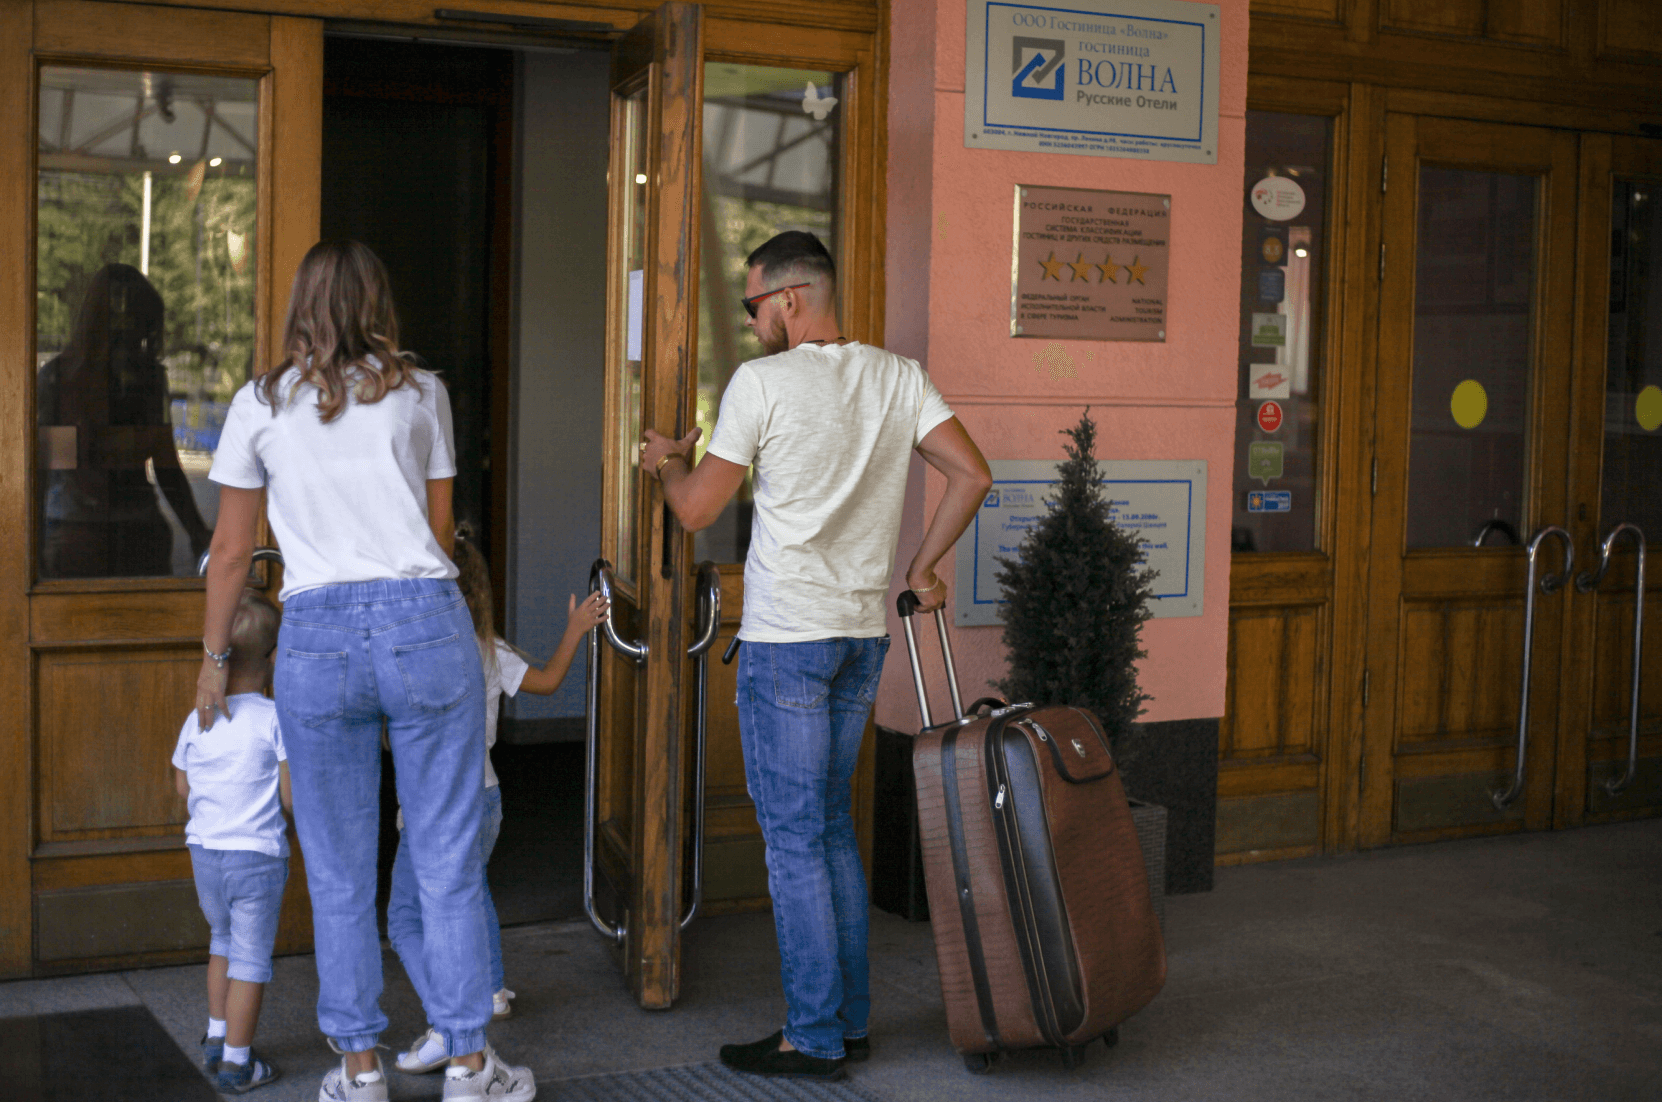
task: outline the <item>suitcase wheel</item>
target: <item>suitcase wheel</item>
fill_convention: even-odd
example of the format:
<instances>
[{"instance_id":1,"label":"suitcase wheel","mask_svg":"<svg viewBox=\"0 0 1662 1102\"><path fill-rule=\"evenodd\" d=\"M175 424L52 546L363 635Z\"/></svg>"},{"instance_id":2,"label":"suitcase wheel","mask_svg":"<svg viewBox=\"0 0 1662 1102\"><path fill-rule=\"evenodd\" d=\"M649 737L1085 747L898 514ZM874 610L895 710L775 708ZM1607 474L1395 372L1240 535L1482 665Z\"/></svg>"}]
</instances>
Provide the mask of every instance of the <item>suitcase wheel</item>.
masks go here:
<instances>
[{"instance_id":1,"label":"suitcase wheel","mask_svg":"<svg viewBox=\"0 0 1662 1102\"><path fill-rule=\"evenodd\" d=\"M973 1074L985 1074L990 1071L992 1060L990 1054L968 1054L963 1056L963 1060L966 1070Z\"/></svg>"},{"instance_id":2,"label":"suitcase wheel","mask_svg":"<svg viewBox=\"0 0 1662 1102\"><path fill-rule=\"evenodd\" d=\"M1109 1048L1115 1047L1119 1041L1119 1031L1117 1025L1103 1035L1102 1040L1105 1046Z\"/></svg>"},{"instance_id":3,"label":"suitcase wheel","mask_svg":"<svg viewBox=\"0 0 1662 1102\"><path fill-rule=\"evenodd\" d=\"M1075 1070L1084 1060L1084 1046L1064 1046L1061 1050L1063 1065L1067 1070Z\"/></svg>"}]
</instances>

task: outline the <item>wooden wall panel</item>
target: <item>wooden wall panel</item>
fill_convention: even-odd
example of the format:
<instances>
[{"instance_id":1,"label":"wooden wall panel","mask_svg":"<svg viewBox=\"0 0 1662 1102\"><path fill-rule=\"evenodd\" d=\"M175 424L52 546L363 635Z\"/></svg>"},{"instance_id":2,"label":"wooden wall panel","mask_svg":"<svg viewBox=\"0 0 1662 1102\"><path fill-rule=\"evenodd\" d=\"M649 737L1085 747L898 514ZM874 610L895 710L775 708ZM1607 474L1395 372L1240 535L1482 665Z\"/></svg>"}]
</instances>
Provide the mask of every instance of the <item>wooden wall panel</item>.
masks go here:
<instances>
[{"instance_id":1,"label":"wooden wall panel","mask_svg":"<svg viewBox=\"0 0 1662 1102\"><path fill-rule=\"evenodd\" d=\"M1655 0L1600 0L1599 53L1608 56L1636 56L1649 60L1662 61L1662 5Z\"/></svg>"},{"instance_id":2,"label":"wooden wall panel","mask_svg":"<svg viewBox=\"0 0 1662 1102\"><path fill-rule=\"evenodd\" d=\"M1315 752L1317 676L1324 663L1319 653L1319 606L1284 608L1255 608L1231 610L1229 633L1229 685L1220 737L1220 759L1230 761Z\"/></svg>"},{"instance_id":3,"label":"wooden wall panel","mask_svg":"<svg viewBox=\"0 0 1662 1102\"><path fill-rule=\"evenodd\" d=\"M1322 20L1336 23L1341 19L1340 0L1252 0L1250 11L1252 16L1273 15Z\"/></svg>"},{"instance_id":4,"label":"wooden wall panel","mask_svg":"<svg viewBox=\"0 0 1662 1102\"><path fill-rule=\"evenodd\" d=\"M34 44L38 54L83 57L141 58L155 61L262 69L269 63L269 18L264 15L177 8L159 8L121 3L100 3L89 0L35 0Z\"/></svg>"},{"instance_id":5,"label":"wooden wall panel","mask_svg":"<svg viewBox=\"0 0 1662 1102\"><path fill-rule=\"evenodd\" d=\"M1563 0L1487 0L1486 36L1495 40L1553 47L1562 46L1564 25Z\"/></svg>"},{"instance_id":6,"label":"wooden wall panel","mask_svg":"<svg viewBox=\"0 0 1662 1102\"><path fill-rule=\"evenodd\" d=\"M1421 31L1476 37L1484 33L1484 0L1385 0L1381 5L1380 24L1382 29Z\"/></svg>"},{"instance_id":7,"label":"wooden wall panel","mask_svg":"<svg viewBox=\"0 0 1662 1102\"><path fill-rule=\"evenodd\" d=\"M40 839L45 842L177 834L188 819L185 802L175 794L168 765L181 723L190 711L200 659L192 650L51 652L40 655L37 680L40 719L38 748ZM109 708L109 701L122 701L120 709Z\"/></svg>"},{"instance_id":8,"label":"wooden wall panel","mask_svg":"<svg viewBox=\"0 0 1662 1102\"><path fill-rule=\"evenodd\" d=\"M1469 739L1473 731L1505 732L1517 718L1523 613L1514 603L1473 603L1406 604L1402 615L1399 735L1401 743L1437 741L1456 733L1460 739Z\"/></svg>"}]
</instances>

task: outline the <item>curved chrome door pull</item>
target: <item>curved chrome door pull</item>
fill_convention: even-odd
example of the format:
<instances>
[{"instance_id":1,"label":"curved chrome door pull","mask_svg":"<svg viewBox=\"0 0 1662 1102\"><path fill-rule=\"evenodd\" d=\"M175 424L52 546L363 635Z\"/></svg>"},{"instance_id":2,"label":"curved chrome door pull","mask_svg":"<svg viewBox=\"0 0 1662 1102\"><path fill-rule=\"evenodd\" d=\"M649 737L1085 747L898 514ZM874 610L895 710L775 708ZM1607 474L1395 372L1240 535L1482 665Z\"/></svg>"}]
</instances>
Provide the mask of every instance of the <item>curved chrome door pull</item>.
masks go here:
<instances>
[{"instance_id":1,"label":"curved chrome door pull","mask_svg":"<svg viewBox=\"0 0 1662 1102\"><path fill-rule=\"evenodd\" d=\"M1540 592L1551 594L1566 585L1572 576L1574 555L1572 537L1563 527L1549 525L1539 530L1527 544L1527 580L1520 705L1515 771L1511 786L1503 792L1498 790L1491 792L1491 801L1497 810L1505 810L1522 791L1524 784L1527 744L1533 629L1537 583L1537 559L1539 548L1548 536L1555 536L1561 539L1565 547L1563 571L1539 580Z\"/></svg>"},{"instance_id":2,"label":"curved chrome door pull","mask_svg":"<svg viewBox=\"0 0 1662 1102\"><path fill-rule=\"evenodd\" d=\"M718 568L710 561L698 566L698 606L702 624L698 638L688 649L688 655L697 661L694 764L695 806L693 828L693 881L691 902L679 925L685 929L697 914L702 901L703 885L703 850L705 811L705 794L708 688L708 659L720 631L721 581Z\"/></svg>"},{"instance_id":3,"label":"curved chrome door pull","mask_svg":"<svg viewBox=\"0 0 1662 1102\"><path fill-rule=\"evenodd\" d=\"M586 748L584 815L583 903L585 912L591 923L602 936L620 946L625 942L628 924L623 920L614 926L599 915L595 904L594 871L598 774L598 718L599 704L600 642L603 626L608 635L608 642L624 653L634 655L617 638L610 614L602 624L590 629L588 638L585 730ZM605 559L597 559L591 569L591 592L598 590L611 602L610 565ZM644 661L645 647L636 658L637 663Z\"/></svg>"},{"instance_id":4,"label":"curved chrome door pull","mask_svg":"<svg viewBox=\"0 0 1662 1102\"><path fill-rule=\"evenodd\" d=\"M1645 593L1646 540L1638 525L1624 522L1615 526L1606 536L1600 545L1600 562L1596 572L1585 572L1576 578L1577 589L1584 593L1593 591L1601 584L1609 569L1613 545L1624 532L1631 535L1636 545L1636 595L1635 599L1629 727L1629 747L1625 773L1621 777L1604 780L1601 784L1609 794L1615 795L1632 783L1636 774L1640 707L1643 616Z\"/></svg>"}]
</instances>

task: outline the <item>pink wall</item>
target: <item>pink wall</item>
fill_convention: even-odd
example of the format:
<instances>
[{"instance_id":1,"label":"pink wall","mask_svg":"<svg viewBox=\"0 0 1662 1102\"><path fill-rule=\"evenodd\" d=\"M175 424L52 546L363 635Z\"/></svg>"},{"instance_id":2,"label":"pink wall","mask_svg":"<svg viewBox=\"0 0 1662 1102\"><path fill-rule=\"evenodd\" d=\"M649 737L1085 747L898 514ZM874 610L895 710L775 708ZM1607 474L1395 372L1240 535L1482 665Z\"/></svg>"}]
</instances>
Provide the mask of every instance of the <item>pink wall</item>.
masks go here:
<instances>
[{"instance_id":1,"label":"pink wall","mask_svg":"<svg viewBox=\"0 0 1662 1102\"><path fill-rule=\"evenodd\" d=\"M1148 621L1139 683L1151 695L1144 721L1221 716L1224 706L1239 279L1249 0L1222 0L1219 152L1217 165L965 149L963 138L965 0L892 0L887 237L887 345L920 361L989 459L1062 459L1060 429L1073 424L1086 404L1099 425L1102 459L1204 459L1208 467L1204 616ZM1050 342L1008 336L1013 189L1017 183L1170 194L1172 201L1167 343L1059 342L1074 362L1074 377L1055 378L1034 359ZM960 684L967 699L990 692L987 682L1006 673L1000 626L953 629ZM898 623L891 610L893 646L878 698L876 722L902 730L917 727L917 708ZM924 498L911 500L896 570L896 594L925 517L933 512L945 481L931 471L913 480ZM933 626L919 621L937 717L950 714L933 645ZM950 552L939 571L949 586L956 584Z\"/></svg>"}]
</instances>

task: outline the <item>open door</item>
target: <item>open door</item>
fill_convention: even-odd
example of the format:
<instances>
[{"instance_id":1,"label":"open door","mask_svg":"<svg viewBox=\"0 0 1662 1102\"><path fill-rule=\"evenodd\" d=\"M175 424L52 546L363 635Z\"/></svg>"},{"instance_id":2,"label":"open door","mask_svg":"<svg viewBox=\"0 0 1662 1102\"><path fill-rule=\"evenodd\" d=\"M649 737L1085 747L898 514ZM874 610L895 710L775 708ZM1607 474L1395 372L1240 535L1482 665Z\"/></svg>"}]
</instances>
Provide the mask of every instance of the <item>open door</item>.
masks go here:
<instances>
[{"instance_id":1,"label":"open door","mask_svg":"<svg viewBox=\"0 0 1662 1102\"><path fill-rule=\"evenodd\" d=\"M596 564L596 582L611 589L614 613L605 633L609 646L590 640L590 739L585 901L594 924L615 944L628 985L642 1008L668 1008L678 993L679 931L685 914L683 858L690 818L684 807L694 756L690 738L698 689L688 648L700 640L692 618L691 538L674 522L657 483L639 471L638 446L644 426L676 437L688 430L696 387L699 155L702 90L701 9L695 4L668 2L621 38L613 52L608 281L608 325L602 562Z\"/></svg>"}]
</instances>

